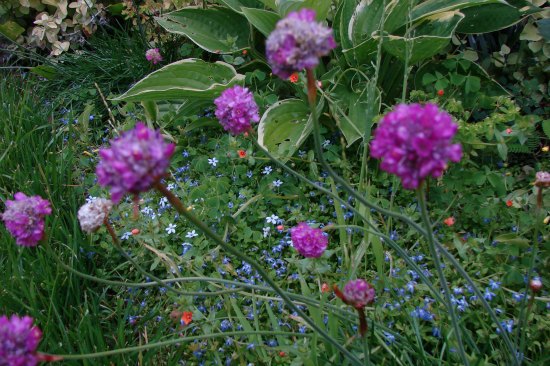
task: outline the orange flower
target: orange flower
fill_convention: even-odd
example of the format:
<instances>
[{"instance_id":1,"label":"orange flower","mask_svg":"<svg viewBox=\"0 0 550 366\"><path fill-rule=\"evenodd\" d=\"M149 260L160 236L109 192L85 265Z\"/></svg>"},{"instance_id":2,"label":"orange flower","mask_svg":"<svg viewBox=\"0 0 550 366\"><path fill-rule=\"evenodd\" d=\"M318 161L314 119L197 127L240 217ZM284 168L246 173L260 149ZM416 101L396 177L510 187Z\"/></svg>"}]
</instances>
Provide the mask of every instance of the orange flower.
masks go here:
<instances>
[{"instance_id":1,"label":"orange flower","mask_svg":"<svg viewBox=\"0 0 550 366\"><path fill-rule=\"evenodd\" d=\"M284 230L284 225L278 225L277 228L277 230L281 231Z\"/></svg>"},{"instance_id":2,"label":"orange flower","mask_svg":"<svg viewBox=\"0 0 550 366\"><path fill-rule=\"evenodd\" d=\"M511 128L507 128L506 131L507 134L511 134L512 133L512 129Z\"/></svg>"},{"instance_id":3,"label":"orange flower","mask_svg":"<svg viewBox=\"0 0 550 366\"><path fill-rule=\"evenodd\" d=\"M330 291L330 288L327 283L323 283L321 287L321 291L322 293L326 293Z\"/></svg>"},{"instance_id":4,"label":"orange flower","mask_svg":"<svg viewBox=\"0 0 550 366\"><path fill-rule=\"evenodd\" d=\"M437 91L438 96L442 97L444 95L444 91L445 90L441 89Z\"/></svg>"},{"instance_id":5,"label":"orange flower","mask_svg":"<svg viewBox=\"0 0 550 366\"><path fill-rule=\"evenodd\" d=\"M454 225L455 221L455 218L451 216L451 217L446 218L443 222L444 222L444 224L450 227L450 226Z\"/></svg>"},{"instance_id":6,"label":"orange flower","mask_svg":"<svg viewBox=\"0 0 550 366\"><path fill-rule=\"evenodd\" d=\"M238 154L239 158L245 158L246 156L247 155L245 150L240 149L239 151L238 149Z\"/></svg>"},{"instance_id":7,"label":"orange flower","mask_svg":"<svg viewBox=\"0 0 550 366\"><path fill-rule=\"evenodd\" d=\"M280 351L279 354L280 357L285 357L286 355L287 354L283 351Z\"/></svg>"},{"instance_id":8,"label":"orange flower","mask_svg":"<svg viewBox=\"0 0 550 366\"><path fill-rule=\"evenodd\" d=\"M183 312L182 316L181 317L181 324L186 326L191 323L192 319L193 312Z\"/></svg>"},{"instance_id":9,"label":"orange flower","mask_svg":"<svg viewBox=\"0 0 550 366\"><path fill-rule=\"evenodd\" d=\"M289 78L290 82L294 83L298 82L299 78L299 76L297 72L294 73L293 72Z\"/></svg>"},{"instance_id":10,"label":"orange flower","mask_svg":"<svg viewBox=\"0 0 550 366\"><path fill-rule=\"evenodd\" d=\"M140 230L136 228L134 229L132 229L131 232L132 235L138 235L140 232Z\"/></svg>"},{"instance_id":11,"label":"orange flower","mask_svg":"<svg viewBox=\"0 0 550 366\"><path fill-rule=\"evenodd\" d=\"M513 204L512 200L507 200L506 203L507 207L511 207Z\"/></svg>"},{"instance_id":12,"label":"orange flower","mask_svg":"<svg viewBox=\"0 0 550 366\"><path fill-rule=\"evenodd\" d=\"M247 55L248 52L245 48L242 52L242 55Z\"/></svg>"}]
</instances>

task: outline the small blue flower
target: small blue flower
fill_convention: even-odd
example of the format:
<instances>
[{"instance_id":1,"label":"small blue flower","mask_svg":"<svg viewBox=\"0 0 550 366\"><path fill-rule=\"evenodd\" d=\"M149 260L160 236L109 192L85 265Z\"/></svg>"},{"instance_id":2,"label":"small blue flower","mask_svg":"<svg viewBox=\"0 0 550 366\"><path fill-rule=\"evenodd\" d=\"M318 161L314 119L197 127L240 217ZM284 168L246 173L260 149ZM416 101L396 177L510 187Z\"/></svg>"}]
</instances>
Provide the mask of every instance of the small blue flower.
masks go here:
<instances>
[{"instance_id":1,"label":"small blue flower","mask_svg":"<svg viewBox=\"0 0 550 366\"><path fill-rule=\"evenodd\" d=\"M390 345L394 343L395 341L395 336L389 332L383 331L383 332L385 339L385 343L388 345Z\"/></svg>"},{"instance_id":2,"label":"small blue flower","mask_svg":"<svg viewBox=\"0 0 550 366\"><path fill-rule=\"evenodd\" d=\"M489 281L489 286L492 290L496 290L500 288L500 286L501 282L493 281L495 280L491 279Z\"/></svg>"},{"instance_id":3,"label":"small blue flower","mask_svg":"<svg viewBox=\"0 0 550 366\"><path fill-rule=\"evenodd\" d=\"M486 288L485 291L484 296L483 296L485 300L490 301L496 296L493 292L491 292L489 288Z\"/></svg>"},{"instance_id":4,"label":"small blue flower","mask_svg":"<svg viewBox=\"0 0 550 366\"><path fill-rule=\"evenodd\" d=\"M267 175L269 175L273 170L271 166L267 166L263 168L262 174Z\"/></svg>"}]
</instances>

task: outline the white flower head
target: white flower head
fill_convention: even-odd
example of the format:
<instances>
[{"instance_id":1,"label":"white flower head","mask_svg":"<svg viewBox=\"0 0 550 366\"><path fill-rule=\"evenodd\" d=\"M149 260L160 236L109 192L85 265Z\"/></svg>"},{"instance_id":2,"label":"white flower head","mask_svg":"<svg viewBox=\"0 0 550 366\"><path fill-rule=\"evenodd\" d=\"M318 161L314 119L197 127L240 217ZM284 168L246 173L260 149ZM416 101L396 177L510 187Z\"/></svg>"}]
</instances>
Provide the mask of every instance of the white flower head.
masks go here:
<instances>
[{"instance_id":1,"label":"white flower head","mask_svg":"<svg viewBox=\"0 0 550 366\"><path fill-rule=\"evenodd\" d=\"M79 210L77 216L81 226L82 230L88 233L91 233L97 230L103 223L105 219L108 215L114 203L110 200L102 198L97 198L88 203L84 204Z\"/></svg>"}]
</instances>

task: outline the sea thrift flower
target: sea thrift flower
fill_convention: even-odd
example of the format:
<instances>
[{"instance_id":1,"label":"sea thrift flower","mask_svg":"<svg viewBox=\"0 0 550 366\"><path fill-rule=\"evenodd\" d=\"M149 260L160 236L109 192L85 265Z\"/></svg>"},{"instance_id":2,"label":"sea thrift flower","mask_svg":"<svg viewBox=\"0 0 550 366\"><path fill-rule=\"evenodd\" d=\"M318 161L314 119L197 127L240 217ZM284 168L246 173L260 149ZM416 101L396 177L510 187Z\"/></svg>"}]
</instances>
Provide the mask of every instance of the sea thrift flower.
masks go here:
<instances>
[{"instance_id":1,"label":"sea thrift flower","mask_svg":"<svg viewBox=\"0 0 550 366\"><path fill-rule=\"evenodd\" d=\"M550 172L541 171L536 173L536 177L535 186L540 187L546 188L550 187Z\"/></svg>"},{"instance_id":2,"label":"sea thrift flower","mask_svg":"<svg viewBox=\"0 0 550 366\"><path fill-rule=\"evenodd\" d=\"M33 319L28 316L20 317L13 314L10 318L3 316L0 317L0 365L21 366L33 366L38 364L42 359L35 351L42 337L42 332L37 326L33 326Z\"/></svg>"},{"instance_id":3,"label":"sea thrift flower","mask_svg":"<svg viewBox=\"0 0 550 366\"><path fill-rule=\"evenodd\" d=\"M328 239L319 228L312 228L304 222L303 222L291 229L291 239L293 245L299 253L308 258L318 258L323 254L328 244Z\"/></svg>"},{"instance_id":4,"label":"sea thrift flower","mask_svg":"<svg viewBox=\"0 0 550 366\"><path fill-rule=\"evenodd\" d=\"M246 88L237 85L227 89L214 101L216 108L215 114L218 119L225 130L229 132L233 135L238 135L247 131L251 128L250 122L260 122L259 110L252 93Z\"/></svg>"},{"instance_id":5,"label":"sea thrift flower","mask_svg":"<svg viewBox=\"0 0 550 366\"><path fill-rule=\"evenodd\" d=\"M367 331L368 326L365 318L365 314L364 310L365 306L373 302L375 297L375 290L369 283L361 279L349 281L344 287L343 293L336 285L332 286L336 296L340 298L344 303L353 307L357 310L359 318L359 333L364 337Z\"/></svg>"},{"instance_id":6,"label":"sea thrift flower","mask_svg":"<svg viewBox=\"0 0 550 366\"><path fill-rule=\"evenodd\" d=\"M153 64L156 64L162 61L163 59L158 48L153 48L155 49L150 49L146 51L145 56L147 60Z\"/></svg>"},{"instance_id":7,"label":"sea thrift flower","mask_svg":"<svg viewBox=\"0 0 550 366\"><path fill-rule=\"evenodd\" d=\"M6 200L6 211L0 217L4 222L8 231L16 240L16 244L23 246L36 246L40 240L44 237L44 216L51 214L51 210L50 203L39 196L26 196L23 192L19 192L14 195L14 200Z\"/></svg>"},{"instance_id":8,"label":"sea thrift flower","mask_svg":"<svg viewBox=\"0 0 550 366\"><path fill-rule=\"evenodd\" d=\"M79 210L77 216L81 226L82 230L88 233L91 233L97 230L103 223L105 219L108 215L113 206L113 202L107 199L102 198L98 198L82 206Z\"/></svg>"},{"instance_id":9,"label":"sea thrift flower","mask_svg":"<svg viewBox=\"0 0 550 366\"><path fill-rule=\"evenodd\" d=\"M315 21L316 14L314 10L308 9L302 9L299 11L290 13L283 19L278 22L275 29L269 36L266 41L266 53L268 62L272 68L273 73L284 79L288 78L295 72L299 72L305 68L310 69L315 67L319 62L319 58L328 54L336 46L331 29Z\"/></svg>"},{"instance_id":10,"label":"sea thrift flower","mask_svg":"<svg viewBox=\"0 0 550 366\"><path fill-rule=\"evenodd\" d=\"M130 193L135 195L150 189L165 173L175 148L174 144L166 143L159 131L155 131L148 128L143 123L139 122L134 129L125 132L118 138L111 141L111 147L100 150L99 154L101 159L96 169L99 185L111 187L111 199L117 204L125 193Z\"/></svg>"},{"instance_id":11,"label":"sea thrift flower","mask_svg":"<svg viewBox=\"0 0 550 366\"><path fill-rule=\"evenodd\" d=\"M420 105L416 104L407 105L401 104L383 118L380 122L371 145L371 153L373 157L382 158L381 169L400 177L404 188L409 189L416 189L427 176L437 177L441 176L447 165L448 160L458 162L462 155L461 144L452 144L451 141L457 130L457 126L452 120L450 115L433 104Z\"/></svg>"},{"instance_id":12,"label":"sea thrift flower","mask_svg":"<svg viewBox=\"0 0 550 366\"><path fill-rule=\"evenodd\" d=\"M361 279L349 281L344 287L343 293L337 294L345 303L354 307L355 308L363 308L374 301L375 291L373 287L367 282Z\"/></svg>"},{"instance_id":13,"label":"sea thrift flower","mask_svg":"<svg viewBox=\"0 0 550 366\"><path fill-rule=\"evenodd\" d=\"M537 277L530 279L530 281L529 286L532 291L535 292L535 293L540 291L541 290L543 285L541 280Z\"/></svg>"}]
</instances>

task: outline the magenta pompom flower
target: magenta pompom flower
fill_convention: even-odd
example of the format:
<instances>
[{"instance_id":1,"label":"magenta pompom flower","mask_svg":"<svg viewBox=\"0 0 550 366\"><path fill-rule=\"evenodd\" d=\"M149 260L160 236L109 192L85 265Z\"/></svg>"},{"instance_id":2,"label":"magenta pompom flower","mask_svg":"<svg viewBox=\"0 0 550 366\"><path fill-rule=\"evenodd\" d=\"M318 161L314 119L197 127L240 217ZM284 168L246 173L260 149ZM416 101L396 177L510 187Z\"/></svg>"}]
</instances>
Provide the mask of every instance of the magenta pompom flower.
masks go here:
<instances>
[{"instance_id":1,"label":"magenta pompom flower","mask_svg":"<svg viewBox=\"0 0 550 366\"><path fill-rule=\"evenodd\" d=\"M312 228L304 222L302 222L290 230L292 243L296 250L305 257L312 258L318 258L323 254L328 244L328 238L324 235L323 231L317 228Z\"/></svg>"},{"instance_id":2,"label":"magenta pompom flower","mask_svg":"<svg viewBox=\"0 0 550 366\"><path fill-rule=\"evenodd\" d=\"M536 177L535 186L539 187L546 188L550 187L550 172L542 171L540 171L536 173Z\"/></svg>"},{"instance_id":3,"label":"magenta pompom flower","mask_svg":"<svg viewBox=\"0 0 550 366\"><path fill-rule=\"evenodd\" d=\"M458 128L448 113L440 109L434 104L427 104L423 106L418 104L405 105L401 104L382 118L374 134L374 138L371 144L371 156L382 159L381 168L386 171L400 177L404 188L409 189L416 189L427 176L440 177L447 166L447 160L457 162L462 158L461 144L452 144L452 140Z\"/></svg>"},{"instance_id":4,"label":"magenta pompom flower","mask_svg":"<svg viewBox=\"0 0 550 366\"><path fill-rule=\"evenodd\" d=\"M6 200L6 210L1 216L8 230L16 239L16 244L29 247L37 245L40 240L44 237L44 216L51 214L51 210L50 203L39 196L35 196L27 197L23 192L19 192L14 195L15 200Z\"/></svg>"},{"instance_id":5,"label":"magenta pompom flower","mask_svg":"<svg viewBox=\"0 0 550 366\"><path fill-rule=\"evenodd\" d=\"M33 326L33 319L28 316L20 317L16 315L12 315L9 319L7 316L0 316L0 365L19 366L33 366L43 359L35 353L42 336L42 332L37 326Z\"/></svg>"},{"instance_id":6,"label":"magenta pompom flower","mask_svg":"<svg viewBox=\"0 0 550 366\"><path fill-rule=\"evenodd\" d=\"M247 131L251 128L251 122L259 122L259 116L258 107L251 92L246 88L237 85L225 90L218 98L214 100L216 107L215 115L219 120L224 129L234 135L238 135Z\"/></svg>"},{"instance_id":7,"label":"magenta pompom flower","mask_svg":"<svg viewBox=\"0 0 550 366\"><path fill-rule=\"evenodd\" d=\"M373 287L367 282L361 279L349 281L344 287L343 294L343 301L347 304L352 306L356 308L362 308L369 304L373 302L375 297L375 291Z\"/></svg>"},{"instance_id":8,"label":"magenta pompom flower","mask_svg":"<svg viewBox=\"0 0 550 366\"><path fill-rule=\"evenodd\" d=\"M148 128L143 123L139 122L134 129L125 132L119 138L112 140L110 148L101 149L99 153L101 159L96 169L99 185L104 186L110 186L111 198L117 204L125 193L130 193L135 195L150 189L166 172L175 148L174 144L165 142L160 132Z\"/></svg>"},{"instance_id":9,"label":"magenta pompom flower","mask_svg":"<svg viewBox=\"0 0 550 366\"><path fill-rule=\"evenodd\" d=\"M163 59L158 48L154 48L146 51L145 56L147 60L153 64L156 64L162 61Z\"/></svg>"},{"instance_id":10,"label":"magenta pompom flower","mask_svg":"<svg viewBox=\"0 0 550 366\"><path fill-rule=\"evenodd\" d=\"M275 29L269 36L266 41L266 52L268 63L271 65L273 73L284 79L288 79L294 72L299 72L305 68L310 69L316 67L320 57L327 55L336 45L331 29L315 21L316 14L314 10L308 9L302 9L299 11L290 13L283 19L278 22Z\"/></svg>"}]
</instances>

